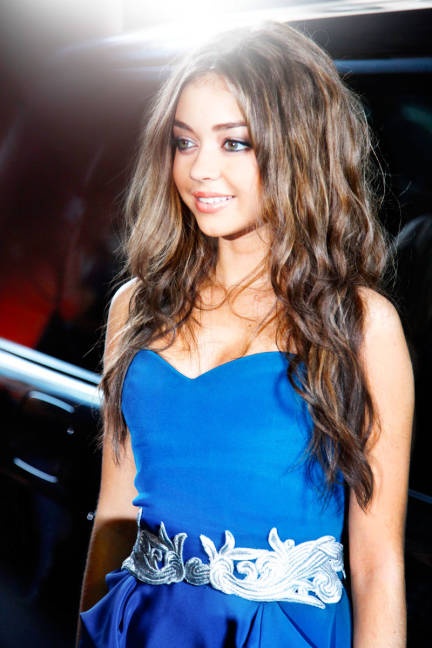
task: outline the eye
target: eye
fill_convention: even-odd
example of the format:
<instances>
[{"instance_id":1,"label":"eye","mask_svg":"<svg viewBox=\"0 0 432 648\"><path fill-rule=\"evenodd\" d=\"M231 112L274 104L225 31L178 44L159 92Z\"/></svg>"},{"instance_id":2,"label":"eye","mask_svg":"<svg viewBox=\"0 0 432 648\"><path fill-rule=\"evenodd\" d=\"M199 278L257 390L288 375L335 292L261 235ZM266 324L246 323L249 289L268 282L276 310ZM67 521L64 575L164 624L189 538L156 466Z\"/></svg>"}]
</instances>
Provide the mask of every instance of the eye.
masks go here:
<instances>
[{"instance_id":1,"label":"eye","mask_svg":"<svg viewBox=\"0 0 432 648\"><path fill-rule=\"evenodd\" d=\"M238 152L246 150L253 148L249 141L241 140L230 139L226 139L223 144L223 148L227 151L232 152Z\"/></svg>"},{"instance_id":2,"label":"eye","mask_svg":"<svg viewBox=\"0 0 432 648\"><path fill-rule=\"evenodd\" d=\"M189 150L194 147L194 143L191 139L184 137L174 137L173 140L173 144L174 148L180 152L185 152Z\"/></svg>"}]
</instances>

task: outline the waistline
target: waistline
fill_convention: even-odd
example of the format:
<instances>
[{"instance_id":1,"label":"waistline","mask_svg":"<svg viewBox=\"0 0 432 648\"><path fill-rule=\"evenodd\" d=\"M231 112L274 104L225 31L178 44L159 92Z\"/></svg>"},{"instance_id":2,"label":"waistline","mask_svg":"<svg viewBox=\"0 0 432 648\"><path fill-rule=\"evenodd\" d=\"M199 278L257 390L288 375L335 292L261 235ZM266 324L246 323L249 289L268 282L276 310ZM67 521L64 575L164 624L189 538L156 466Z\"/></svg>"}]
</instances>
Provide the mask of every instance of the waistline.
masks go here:
<instances>
[{"instance_id":1,"label":"waistline","mask_svg":"<svg viewBox=\"0 0 432 648\"><path fill-rule=\"evenodd\" d=\"M193 557L183 562L183 547L187 537L187 533L178 533L171 540L162 521L157 536L143 528L139 528L136 541L131 554L123 563L122 568L127 570L139 580L150 585L160 585L176 583L183 581L197 586L208 585L226 594L233 594L249 600L262 602L287 601L302 603L322 608L327 604L340 602L343 590L339 574L345 575L343 565L343 546L332 536L323 536L317 539L296 544L293 539L281 540L276 528L271 528L267 542L272 549L236 548L234 535L229 531L225 531L225 543L218 551L212 539L200 534L201 543L208 558L208 563L204 563L201 558Z\"/></svg>"}]
</instances>

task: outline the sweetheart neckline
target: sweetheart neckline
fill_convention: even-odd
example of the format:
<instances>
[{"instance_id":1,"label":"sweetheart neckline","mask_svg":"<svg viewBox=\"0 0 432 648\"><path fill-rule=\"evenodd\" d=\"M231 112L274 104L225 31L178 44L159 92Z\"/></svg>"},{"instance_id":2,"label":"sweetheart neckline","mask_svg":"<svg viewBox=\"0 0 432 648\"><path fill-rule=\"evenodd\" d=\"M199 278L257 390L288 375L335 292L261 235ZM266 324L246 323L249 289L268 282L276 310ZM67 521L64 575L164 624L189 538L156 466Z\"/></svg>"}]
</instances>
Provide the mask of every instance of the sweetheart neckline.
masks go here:
<instances>
[{"instance_id":1,"label":"sweetheart neckline","mask_svg":"<svg viewBox=\"0 0 432 648\"><path fill-rule=\"evenodd\" d=\"M145 352L149 353L170 369L175 374L186 380L193 382L227 367L241 362L247 360L267 356L277 356L286 359L287 357L291 357L295 355L294 353L285 353L279 350L270 350L247 354L221 363L193 377L186 375L178 369L159 353L151 349L143 349L137 353Z\"/></svg>"}]
</instances>

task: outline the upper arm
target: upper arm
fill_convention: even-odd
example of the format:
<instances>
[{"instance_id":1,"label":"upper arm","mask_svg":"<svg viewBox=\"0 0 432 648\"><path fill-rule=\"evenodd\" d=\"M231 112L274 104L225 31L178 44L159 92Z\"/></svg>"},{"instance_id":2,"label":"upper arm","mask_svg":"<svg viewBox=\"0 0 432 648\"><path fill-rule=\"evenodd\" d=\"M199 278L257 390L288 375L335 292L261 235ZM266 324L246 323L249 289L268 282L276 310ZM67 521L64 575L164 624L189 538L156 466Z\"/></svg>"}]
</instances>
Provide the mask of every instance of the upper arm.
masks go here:
<instances>
[{"instance_id":1,"label":"upper arm","mask_svg":"<svg viewBox=\"0 0 432 648\"><path fill-rule=\"evenodd\" d=\"M108 316L105 340L104 357L104 367L106 368L109 363L114 356L124 327L128 319L130 302L135 282L136 281L132 279L120 287L114 295L111 301Z\"/></svg>"},{"instance_id":2,"label":"upper arm","mask_svg":"<svg viewBox=\"0 0 432 648\"><path fill-rule=\"evenodd\" d=\"M396 310L385 298L371 291L365 291L364 297L365 313L364 336L362 348L362 360L366 379L374 407L376 418L372 435L367 451L374 478L374 490L372 499L366 511L362 510L352 493L350 498L349 519L350 559L352 571L356 573L374 569L386 559L392 560L398 556L402 559L408 480L414 398L413 373L409 354L402 327Z\"/></svg>"},{"instance_id":3,"label":"upper arm","mask_svg":"<svg viewBox=\"0 0 432 648\"><path fill-rule=\"evenodd\" d=\"M136 494L136 490L134 486L134 480L136 471L129 434L118 458L115 457L111 438L109 432L109 422L105 421L105 427L103 444L101 481L97 511L98 518L115 518L119 519L136 517L136 508L132 506L132 501ZM104 367L108 365L115 354L123 328L127 321L129 313L129 305L133 287L133 281L129 281L116 292L111 302L108 317L104 356Z\"/></svg>"},{"instance_id":4,"label":"upper arm","mask_svg":"<svg viewBox=\"0 0 432 648\"><path fill-rule=\"evenodd\" d=\"M115 456L109 427L105 421L102 460L102 470L98 502L90 542L81 598L80 609L87 610L106 593L105 574L120 567L124 558L128 555L136 534L136 517L137 511L132 502L136 494L134 483L136 471L129 435L121 449L119 460ZM128 318L130 299L134 285L129 281L116 293L111 303L108 318L104 359L105 368L113 357L121 336L121 332Z\"/></svg>"}]
</instances>

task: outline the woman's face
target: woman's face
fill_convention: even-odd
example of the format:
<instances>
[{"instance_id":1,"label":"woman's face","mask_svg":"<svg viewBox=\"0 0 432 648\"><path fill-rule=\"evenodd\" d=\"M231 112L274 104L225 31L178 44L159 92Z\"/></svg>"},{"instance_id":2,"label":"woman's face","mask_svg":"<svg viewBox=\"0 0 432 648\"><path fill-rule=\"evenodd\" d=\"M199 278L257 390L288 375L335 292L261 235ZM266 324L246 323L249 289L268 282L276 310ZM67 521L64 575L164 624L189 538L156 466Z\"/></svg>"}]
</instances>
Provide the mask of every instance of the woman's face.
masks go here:
<instances>
[{"instance_id":1,"label":"woman's face","mask_svg":"<svg viewBox=\"0 0 432 648\"><path fill-rule=\"evenodd\" d=\"M210 74L188 84L181 93L176 112L173 134L175 146L175 154L173 168L173 178L180 196L194 216L201 231L209 237L236 238L256 229L261 210L261 185L256 156L251 146L249 132L238 104L223 78L214 74Z\"/></svg>"}]
</instances>

